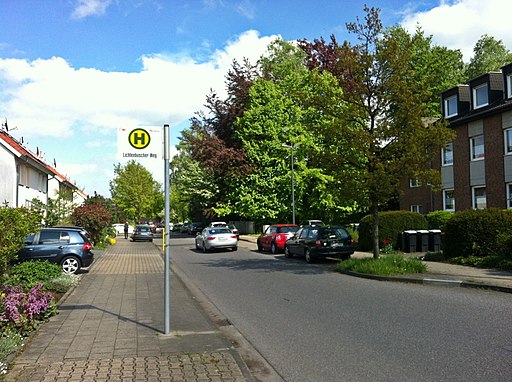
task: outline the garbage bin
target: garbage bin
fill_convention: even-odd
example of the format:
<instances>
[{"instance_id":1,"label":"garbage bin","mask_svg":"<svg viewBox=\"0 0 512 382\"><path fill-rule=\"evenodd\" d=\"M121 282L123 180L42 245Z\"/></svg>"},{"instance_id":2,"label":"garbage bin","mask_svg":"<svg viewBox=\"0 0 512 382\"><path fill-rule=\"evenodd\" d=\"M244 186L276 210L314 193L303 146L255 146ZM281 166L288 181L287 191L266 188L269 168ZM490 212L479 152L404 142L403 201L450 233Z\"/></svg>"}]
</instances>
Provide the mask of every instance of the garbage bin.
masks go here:
<instances>
[{"instance_id":1,"label":"garbage bin","mask_svg":"<svg viewBox=\"0 0 512 382\"><path fill-rule=\"evenodd\" d=\"M434 230L429 230L429 251L434 252L440 252L441 250L441 230L437 229L432 229Z\"/></svg>"},{"instance_id":2,"label":"garbage bin","mask_svg":"<svg viewBox=\"0 0 512 382\"><path fill-rule=\"evenodd\" d=\"M411 230L407 230L402 232L402 250L407 253L416 252L417 245L416 232L417 231Z\"/></svg>"},{"instance_id":3,"label":"garbage bin","mask_svg":"<svg viewBox=\"0 0 512 382\"><path fill-rule=\"evenodd\" d=\"M429 244L429 231L427 230L418 230L417 233L417 251L420 252L428 252Z\"/></svg>"}]
</instances>

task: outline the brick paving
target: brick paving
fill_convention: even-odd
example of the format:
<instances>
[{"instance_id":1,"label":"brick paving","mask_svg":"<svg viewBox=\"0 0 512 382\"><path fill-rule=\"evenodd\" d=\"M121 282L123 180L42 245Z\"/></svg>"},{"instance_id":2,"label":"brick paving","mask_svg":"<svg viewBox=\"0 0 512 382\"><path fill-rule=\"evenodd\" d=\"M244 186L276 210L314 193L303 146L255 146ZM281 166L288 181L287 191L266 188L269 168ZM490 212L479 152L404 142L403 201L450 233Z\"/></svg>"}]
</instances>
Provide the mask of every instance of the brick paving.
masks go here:
<instances>
[{"instance_id":1,"label":"brick paving","mask_svg":"<svg viewBox=\"0 0 512 382\"><path fill-rule=\"evenodd\" d=\"M59 304L59 313L41 327L30 339L4 378L5 382L16 381L223 381L253 381L246 366L229 342L201 309L189 292L175 275L171 275L171 335L163 335L164 262L160 249L151 243L134 243L121 239L95 261L89 272L82 274L80 284Z\"/></svg>"}]
</instances>

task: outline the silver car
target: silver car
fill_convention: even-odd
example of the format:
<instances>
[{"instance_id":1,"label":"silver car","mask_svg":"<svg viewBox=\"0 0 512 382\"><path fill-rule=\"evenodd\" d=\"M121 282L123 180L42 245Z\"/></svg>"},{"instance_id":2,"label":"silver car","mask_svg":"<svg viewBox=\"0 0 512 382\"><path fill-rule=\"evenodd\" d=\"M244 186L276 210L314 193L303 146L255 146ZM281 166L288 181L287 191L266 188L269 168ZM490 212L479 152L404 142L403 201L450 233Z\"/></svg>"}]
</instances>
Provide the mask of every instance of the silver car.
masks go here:
<instances>
[{"instance_id":1,"label":"silver car","mask_svg":"<svg viewBox=\"0 0 512 382\"><path fill-rule=\"evenodd\" d=\"M224 249L229 248L234 251L238 250L237 249L238 241L237 235L232 232L232 230L226 227L208 227L199 232L198 232L195 238L195 243L196 249L201 250L201 248L203 252L207 252L214 249Z\"/></svg>"}]
</instances>

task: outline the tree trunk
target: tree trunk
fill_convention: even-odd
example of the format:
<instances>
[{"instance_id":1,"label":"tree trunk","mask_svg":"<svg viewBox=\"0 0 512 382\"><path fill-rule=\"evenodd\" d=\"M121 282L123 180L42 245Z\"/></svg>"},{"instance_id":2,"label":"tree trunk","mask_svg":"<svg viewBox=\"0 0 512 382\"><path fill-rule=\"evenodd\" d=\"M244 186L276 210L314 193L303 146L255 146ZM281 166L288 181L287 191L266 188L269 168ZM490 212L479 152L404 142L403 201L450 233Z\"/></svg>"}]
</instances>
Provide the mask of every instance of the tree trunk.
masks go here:
<instances>
[{"instance_id":1,"label":"tree trunk","mask_svg":"<svg viewBox=\"0 0 512 382\"><path fill-rule=\"evenodd\" d=\"M373 234L372 240L373 238L373 257L374 259L378 259L380 254L379 247L379 212L377 204L376 204L371 207L372 214Z\"/></svg>"}]
</instances>

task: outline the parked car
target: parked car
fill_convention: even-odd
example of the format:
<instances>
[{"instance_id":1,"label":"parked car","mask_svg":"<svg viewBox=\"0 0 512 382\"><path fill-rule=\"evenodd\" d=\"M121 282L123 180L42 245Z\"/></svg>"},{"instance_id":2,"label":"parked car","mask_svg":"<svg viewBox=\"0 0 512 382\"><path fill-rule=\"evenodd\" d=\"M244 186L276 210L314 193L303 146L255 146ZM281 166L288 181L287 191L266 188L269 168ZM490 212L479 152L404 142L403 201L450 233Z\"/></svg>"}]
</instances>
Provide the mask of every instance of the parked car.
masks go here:
<instances>
[{"instance_id":1,"label":"parked car","mask_svg":"<svg viewBox=\"0 0 512 382\"><path fill-rule=\"evenodd\" d=\"M224 227L228 225L226 222L221 221L217 221L215 222L211 222L209 226L212 227Z\"/></svg>"},{"instance_id":2,"label":"parked car","mask_svg":"<svg viewBox=\"0 0 512 382\"><path fill-rule=\"evenodd\" d=\"M239 237L239 231L234 224L228 224L228 226L227 227L231 229L231 230L237 237L238 239Z\"/></svg>"},{"instance_id":3,"label":"parked car","mask_svg":"<svg viewBox=\"0 0 512 382\"><path fill-rule=\"evenodd\" d=\"M133 232L131 236L131 240L135 242L138 241L153 241L153 233L149 225L136 225Z\"/></svg>"},{"instance_id":4,"label":"parked car","mask_svg":"<svg viewBox=\"0 0 512 382\"><path fill-rule=\"evenodd\" d=\"M196 249L202 249L203 252L207 252L214 249L224 249L229 248L234 251L237 251L238 240L237 236L227 227L208 227L199 232L198 232L195 238L195 243Z\"/></svg>"},{"instance_id":5,"label":"parked car","mask_svg":"<svg viewBox=\"0 0 512 382\"><path fill-rule=\"evenodd\" d=\"M112 225L113 227L114 228L115 228L117 235L124 235L124 223L116 223ZM134 227L130 225L128 227L128 234L132 234L134 229Z\"/></svg>"},{"instance_id":6,"label":"parked car","mask_svg":"<svg viewBox=\"0 0 512 382\"><path fill-rule=\"evenodd\" d=\"M177 223L173 225L172 231L175 232L181 232L181 231L183 224L181 223Z\"/></svg>"},{"instance_id":7,"label":"parked car","mask_svg":"<svg viewBox=\"0 0 512 382\"><path fill-rule=\"evenodd\" d=\"M198 222L194 222L190 224L188 228L188 234L191 235L196 235L197 233L202 231L205 227L206 226L202 223Z\"/></svg>"},{"instance_id":8,"label":"parked car","mask_svg":"<svg viewBox=\"0 0 512 382\"><path fill-rule=\"evenodd\" d=\"M297 231L291 238L286 241L284 248L285 257L303 256L309 264L319 258L334 257L343 259L348 259L353 254L355 249L354 245L354 241L346 229L341 226L305 226Z\"/></svg>"},{"instance_id":9,"label":"parked car","mask_svg":"<svg viewBox=\"0 0 512 382\"><path fill-rule=\"evenodd\" d=\"M180 231L180 233L188 233L190 225L190 223L185 223L181 226Z\"/></svg>"},{"instance_id":10,"label":"parked car","mask_svg":"<svg viewBox=\"0 0 512 382\"><path fill-rule=\"evenodd\" d=\"M38 233L27 236L24 241L24 247L18 252L17 256L19 261L44 260L60 265L64 273L69 274L75 274L82 268L90 266L93 262L94 256L91 243L80 227L71 228L59 227L60 228L53 227L51 228L43 228Z\"/></svg>"},{"instance_id":11,"label":"parked car","mask_svg":"<svg viewBox=\"0 0 512 382\"><path fill-rule=\"evenodd\" d=\"M283 250L286 240L293 236L295 232L299 229L299 226L292 224L275 224L267 227L263 233L257 238L257 245L258 251L269 250L274 254L275 254Z\"/></svg>"},{"instance_id":12,"label":"parked car","mask_svg":"<svg viewBox=\"0 0 512 382\"><path fill-rule=\"evenodd\" d=\"M316 220L310 219L312 220L308 220L301 224L301 227L306 226L324 226L325 224L320 220Z\"/></svg>"}]
</instances>

